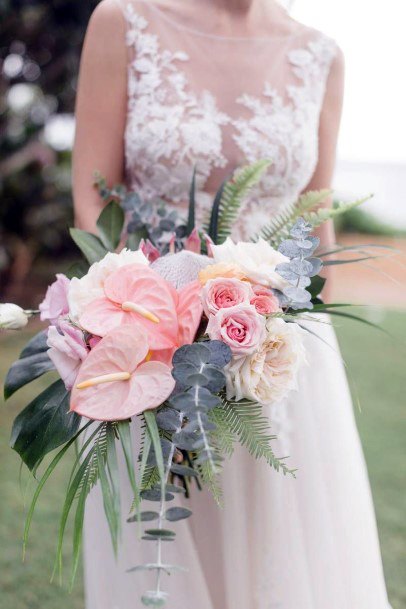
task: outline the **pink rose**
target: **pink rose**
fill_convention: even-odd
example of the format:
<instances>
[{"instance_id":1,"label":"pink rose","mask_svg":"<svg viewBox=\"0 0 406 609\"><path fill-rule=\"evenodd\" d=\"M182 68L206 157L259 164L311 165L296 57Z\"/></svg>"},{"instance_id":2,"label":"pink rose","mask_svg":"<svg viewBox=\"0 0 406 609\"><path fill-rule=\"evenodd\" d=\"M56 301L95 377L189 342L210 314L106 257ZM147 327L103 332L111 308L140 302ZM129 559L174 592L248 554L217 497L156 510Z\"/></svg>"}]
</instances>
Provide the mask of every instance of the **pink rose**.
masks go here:
<instances>
[{"instance_id":1,"label":"pink rose","mask_svg":"<svg viewBox=\"0 0 406 609\"><path fill-rule=\"evenodd\" d=\"M84 340L83 332L73 326L67 322L63 321L57 326L49 326L47 343L49 347L48 354L65 384L67 391L73 387L81 365L86 358L88 353Z\"/></svg>"},{"instance_id":2,"label":"pink rose","mask_svg":"<svg viewBox=\"0 0 406 609\"><path fill-rule=\"evenodd\" d=\"M255 306L257 312L262 315L269 315L281 311L280 305L278 299L272 291L262 286L258 285L259 286L253 286L252 291L253 289L254 295L250 301L251 305Z\"/></svg>"},{"instance_id":3,"label":"pink rose","mask_svg":"<svg viewBox=\"0 0 406 609\"><path fill-rule=\"evenodd\" d=\"M41 313L40 317L42 321L49 320L54 325L60 316L66 315L69 311L68 296L68 292L70 281L64 274L56 274L56 281L48 287L44 301L38 306Z\"/></svg>"},{"instance_id":4,"label":"pink rose","mask_svg":"<svg viewBox=\"0 0 406 609\"><path fill-rule=\"evenodd\" d=\"M226 343L230 348L234 354L244 355L253 353L263 341L265 337L265 318L258 314L253 306L245 304L241 304L228 308L220 309L216 315L210 316L207 331L212 340L220 340Z\"/></svg>"},{"instance_id":5,"label":"pink rose","mask_svg":"<svg viewBox=\"0 0 406 609\"><path fill-rule=\"evenodd\" d=\"M227 278L219 277L214 279L209 280L204 287L202 293L202 298L204 310L207 316L211 314L215 315L220 309L229 308L243 303L250 304L250 299L254 296L250 284L234 278Z\"/></svg>"}]
</instances>

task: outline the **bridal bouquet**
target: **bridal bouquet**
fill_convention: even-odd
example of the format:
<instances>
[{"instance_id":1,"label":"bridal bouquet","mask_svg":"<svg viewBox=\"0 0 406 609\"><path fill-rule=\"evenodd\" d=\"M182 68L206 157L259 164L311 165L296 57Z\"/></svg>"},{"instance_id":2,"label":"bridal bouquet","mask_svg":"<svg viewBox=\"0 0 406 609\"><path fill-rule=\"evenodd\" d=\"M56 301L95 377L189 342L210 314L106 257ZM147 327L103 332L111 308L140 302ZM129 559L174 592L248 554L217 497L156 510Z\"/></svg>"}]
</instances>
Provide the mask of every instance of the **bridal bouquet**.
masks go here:
<instances>
[{"instance_id":1,"label":"bridal bouquet","mask_svg":"<svg viewBox=\"0 0 406 609\"><path fill-rule=\"evenodd\" d=\"M320 312L344 315L335 304L325 305L319 297L325 281L320 276L321 266L345 261L330 258L342 248L314 256L320 241L311 234L316 226L360 202L320 208L329 192L309 193L274 219L250 242L234 243L229 236L241 202L269 164L265 160L237 171L217 194L206 227L195 227L194 179L191 190L188 224L164 207L154 218L148 206L121 186L111 190L99 179L100 193L107 203L98 221L98 236L73 228L70 234L84 255L85 263L75 266L69 275L58 274L37 311L24 311L12 303L0 305L0 328L22 328L36 312L50 325L31 340L11 368L5 382L5 398L41 375L55 369L61 376L23 410L14 422L10 444L39 481L27 517L24 536L25 547L36 502L48 478L75 442L77 450L62 509L55 568L61 569L61 553L68 516L74 510L73 578L78 566L86 500L92 488L99 482L114 549L118 548L121 523L119 459L123 457L134 498L128 509L128 522L137 522L144 541L156 544L156 561L148 565L135 565L132 571L147 570L156 572L156 586L141 597L145 606L163 607L167 596L161 586L161 575L180 568L164 562L163 542L175 540L172 523L192 516L181 497L193 492L192 485L207 485L221 504L219 477L223 460L230 457L236 442L286 475L295 475L285 461L274 454L266 406L284 399L295 388L298 369L306 359L303 321ZM133 445L131 422L137 420L142 429L140 445ZM127 247L117 252L125 224L125 210L129 217ZM58 450L39 476L39 469L48 453Z\"/></svg>"}]
</instances>

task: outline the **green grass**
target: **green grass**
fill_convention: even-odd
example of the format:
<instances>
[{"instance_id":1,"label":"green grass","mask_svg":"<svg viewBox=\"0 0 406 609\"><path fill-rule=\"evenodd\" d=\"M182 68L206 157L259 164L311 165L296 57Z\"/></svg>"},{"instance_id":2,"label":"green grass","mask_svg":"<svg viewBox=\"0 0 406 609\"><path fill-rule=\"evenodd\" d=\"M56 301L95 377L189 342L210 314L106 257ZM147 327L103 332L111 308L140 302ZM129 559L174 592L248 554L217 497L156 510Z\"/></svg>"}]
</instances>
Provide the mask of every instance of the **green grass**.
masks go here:
<instances>
[{"instance_id":1,"label":"green grass","mask_svg":"<svg viewBox=\"0 0 406 609\"><path fill-rule=\"evenodd\" d=\"M356 414L367 460L376 507L386 577L393 609L406 609L406 582L404 576L406 569L405 540L406 535L404 482L406 473L404 397L405 393L404 368L406 349L406 313L388 313L381 323L396 337L392 340L382 334L355 322L337 321L337 329L344 355L354 380L353 389L362 408ZM58 521L70 464L66 463L57 470L39 502L33 525L25 564L21 559L21 541L24 519L24 494L29 478L23 469L21 485L19 485L19 459L9 448L8 442L12 420L19 411L48 381L42 378L12 397L5 406L0 406L0 487L1 491L0 514L0 609L82 609L84 605L82 582L80 576L72 593L49 582L53 564ZM28 334L0 335L0 379L26 341ZM66 552L68 566L70 549L68 541Z\"/></svg>"}]
</instances>

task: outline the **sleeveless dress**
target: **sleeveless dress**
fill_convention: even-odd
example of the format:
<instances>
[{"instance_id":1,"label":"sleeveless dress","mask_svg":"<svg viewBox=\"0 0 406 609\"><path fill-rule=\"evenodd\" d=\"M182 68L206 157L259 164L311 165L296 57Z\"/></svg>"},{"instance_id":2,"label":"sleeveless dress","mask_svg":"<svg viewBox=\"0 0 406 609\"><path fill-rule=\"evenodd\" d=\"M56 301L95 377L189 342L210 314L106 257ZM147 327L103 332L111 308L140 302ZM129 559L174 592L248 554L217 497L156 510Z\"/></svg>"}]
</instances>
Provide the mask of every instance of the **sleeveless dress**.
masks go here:
<instances>
[{"instance_id":1,"label":"sleeveless dress","mask_svg":"<svg viewBox=\"0 0 406 609\"><path fill-rule=\"evenodd\" d=\"M188 502L194 513L190 519L176 523L177 541L164 547L166 562L185 566L189 571L164 578L163 588L170 592L169 609L388 609L374 513L364 460L354 420L351 399L334 332L329 325L312 322L324 342L309 333L306 339L308 365L302 369L297 392L268 411L277 439L274 443L276 455L290 455L289 465L298 468L297 479L283 477L239 447L222 472L224 507L220 510L208 493L195 490ZM156 209L160 199L179 210L185 209L194 165L197 171L199 220L207 213L214 192L235 167L266 157L274 161L253 195L244 204L233 235L237 239L250 239L276 211L294 200L308 184L317 165L319 118L330 68L338 48L333 41L316 30L297 24L290 33L255 39L222 38L183 27L152 3L141 0L118 0L127 24L128 70L128 115L125 139L127 183ZM153 585L149 574L127 573L129 568L152 559L155 544L138 541L135 524L126 524L126 509L131 503L131 490L123 472L123 538L117 562L114 557L98 487L92 491L87 505L85 535L86 609L142 609L140 596ZM135 449L140 433L134 424Z\"/></svg>"}]
</instances>

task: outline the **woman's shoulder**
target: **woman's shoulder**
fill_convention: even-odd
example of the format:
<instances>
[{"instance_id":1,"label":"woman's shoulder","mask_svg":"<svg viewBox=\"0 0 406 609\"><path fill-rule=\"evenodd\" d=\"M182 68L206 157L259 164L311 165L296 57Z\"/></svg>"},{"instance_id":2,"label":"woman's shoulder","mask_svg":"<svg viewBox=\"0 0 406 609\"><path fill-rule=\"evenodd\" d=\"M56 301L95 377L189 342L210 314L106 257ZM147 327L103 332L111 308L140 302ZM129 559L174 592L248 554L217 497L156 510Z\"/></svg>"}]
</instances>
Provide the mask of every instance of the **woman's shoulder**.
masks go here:
<instances>
[{"instance_id":1,"label":"woman's shoulder","mask_svg":"<svg viewBox=\"0 0 406 609\"><path fill-rule=\"evenodd\" d=\"M321 30L304 23L296 20L289 16L293 28L295 33L293 44L302 48L306 47L312 50L313 54L322 61L327 61L330 63L343 63L344 59L343 51L335 39Z\"/></svg>"}]
</instances>

